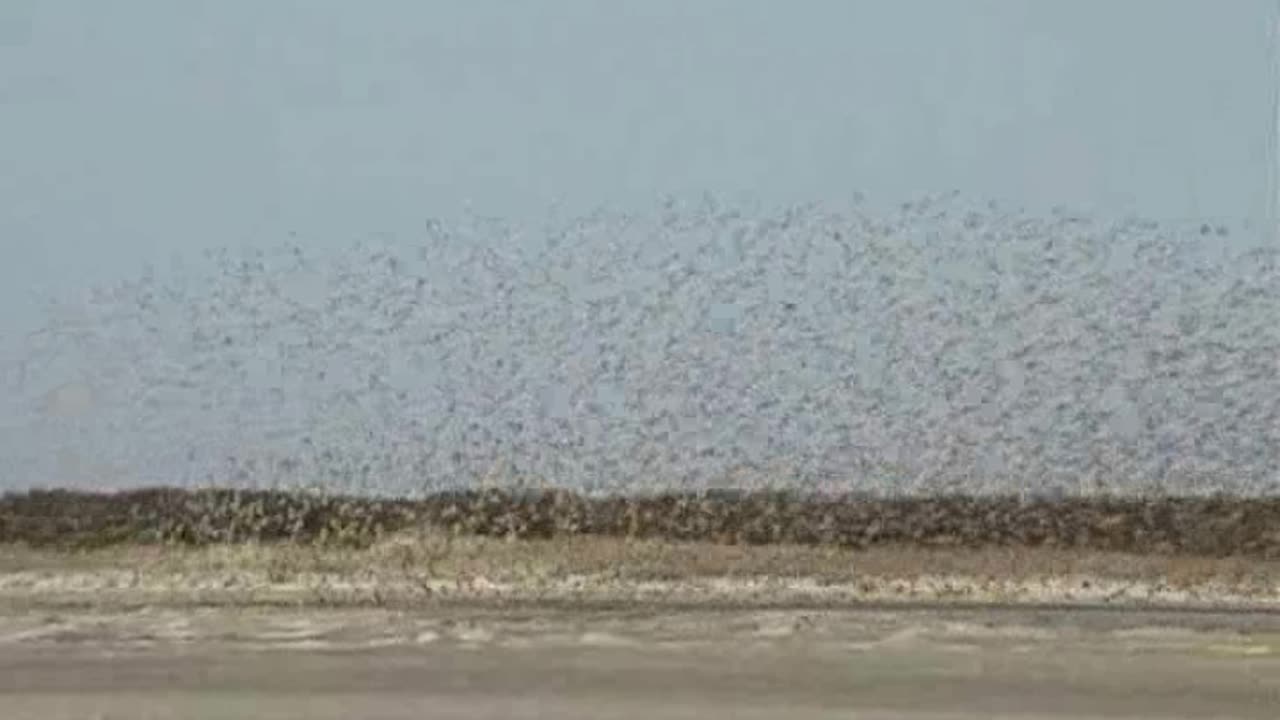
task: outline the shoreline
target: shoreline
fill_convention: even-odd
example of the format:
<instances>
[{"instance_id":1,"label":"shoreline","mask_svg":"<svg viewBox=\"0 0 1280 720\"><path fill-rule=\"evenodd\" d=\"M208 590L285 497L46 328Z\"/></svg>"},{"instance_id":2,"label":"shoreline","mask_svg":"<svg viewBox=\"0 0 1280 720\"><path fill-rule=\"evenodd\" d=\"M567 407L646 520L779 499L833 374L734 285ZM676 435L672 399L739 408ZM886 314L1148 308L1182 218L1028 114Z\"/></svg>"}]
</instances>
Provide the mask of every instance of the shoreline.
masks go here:
<instances>
[{"instance_id":1,"label":"shoreline","mask_svg":"<svg viewBox=\"0 0 1280 720\"><path fill-rule=\"evenodd\" d=\"M284 541L214 541L216 524L202 542L121 540L99 546L0 544L0 706L13 718L136 717L162 706L185 717L230 718L265 712L279 718L401 717L687 717L728 714L764 718L786 713L807 720L857 714L889 720L952 720L960 718L1213 717L1270 718L1280 697L1268 679L1280 671L1280 559L1045 547L742 543L569 533L544 538L463 532L418 521L399 530Z\"/></svg>"}]
</instances>

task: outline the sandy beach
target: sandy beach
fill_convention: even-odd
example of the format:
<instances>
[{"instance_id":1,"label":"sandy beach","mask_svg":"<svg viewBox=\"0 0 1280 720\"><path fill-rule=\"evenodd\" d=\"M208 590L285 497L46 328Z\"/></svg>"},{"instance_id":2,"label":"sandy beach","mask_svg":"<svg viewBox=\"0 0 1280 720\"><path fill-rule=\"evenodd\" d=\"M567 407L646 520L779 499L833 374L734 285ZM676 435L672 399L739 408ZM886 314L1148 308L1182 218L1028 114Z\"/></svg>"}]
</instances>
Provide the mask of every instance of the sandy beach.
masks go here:
<instances>
[{"instance_id":1,"label":"sandy beach","mask_svg":"<svg viewBox=\"0 0 1280 720\"><path fill-rule=\"evenodd\" d=\"M779 546L741 547L581 538L542 542L423 537L394 539L364 550L249 545L198 548L120 547L80 552L7 548L0 555L0 715L6 718L507 718L981 718L1273 718L1280 703L1280 584L1275 563L1224 558L1149 557L1033 550L966 551L893 548L859 552Z\"/></svg>"},{"instance_id":2,"label":"sandy beach","mask_svg":"<svg viewBox=\"0 0 1280 720\"><path fill-rule=\"evenodd\" d=\"M112 613L12 613L0 621L0 708L6 718L417 718L689 718L703 716L825 718L1274 718L1280 699L1280 618L1275 615L1091 610L949 610L940 608L828 610L675 609L639 604L626 610L586 612L543 608L402 611L312 608L168 610L155 607Z\"/></svg>"}]
</instances>

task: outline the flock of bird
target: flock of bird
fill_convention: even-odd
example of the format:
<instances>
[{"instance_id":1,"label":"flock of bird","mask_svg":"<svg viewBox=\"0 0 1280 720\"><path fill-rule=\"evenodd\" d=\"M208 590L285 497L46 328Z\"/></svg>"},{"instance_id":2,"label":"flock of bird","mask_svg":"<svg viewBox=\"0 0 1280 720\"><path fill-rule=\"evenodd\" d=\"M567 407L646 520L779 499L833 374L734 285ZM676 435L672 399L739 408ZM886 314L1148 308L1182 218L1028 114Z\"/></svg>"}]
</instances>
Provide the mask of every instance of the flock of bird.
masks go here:
<instances>
[{"instance_id":1,"label":"flock of bird","mask_svg":"<svg viewBox=\"0 0 1280 720\"><path fill-rule=\"evenodd\" d=\"M775 213L724 208L712 201L661 204L642 214L602 212L551 227L513 226L490 220L426 225L421 236L358 242L343 252L317 253L303 239L263 250L211 252L182 271L147 270L131 281L52 302L43 329L25 338L8 363L0 484L6 487L179 485L306 486L382 494L406 494L479 484L564 486L588 492L640 492L723 487L890 494L1277 493L1280 484L1280 252L1230 249L1226 228L1092 221L1061 212L1038 216L949 197L923 199L885 214L859 208L798 207Z\"/></svg>"}]
</instances>

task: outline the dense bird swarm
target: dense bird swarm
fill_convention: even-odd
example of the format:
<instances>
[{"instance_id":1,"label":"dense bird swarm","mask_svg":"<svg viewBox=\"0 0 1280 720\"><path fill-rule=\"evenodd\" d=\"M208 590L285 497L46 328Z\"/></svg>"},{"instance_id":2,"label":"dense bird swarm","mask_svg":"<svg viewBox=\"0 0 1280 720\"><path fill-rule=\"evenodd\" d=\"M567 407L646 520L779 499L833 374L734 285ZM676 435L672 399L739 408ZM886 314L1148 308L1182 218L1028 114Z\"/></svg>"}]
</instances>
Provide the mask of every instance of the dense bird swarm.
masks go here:
<instances>
[{"instance_id":1,"label":"dense bird swarm","mask_svg":"<svg viewBox=\"0 0 1280 720\"><path fill-rule=\"evenodd\" d=\"M874 498L801 496L795 494L722 492L641 496L591 497L562 490L512 492L498 489L448 492L413 500L249 490L188 490L168 488L101 494L66 491L11 493L0 499L0 542L18 542L36 546L85 547L127 542L202 544L255 541L365 546L402 530L432 528L467 534L528 539L588 535L747 544L788 543L863 548L879 545L958 547L1040 547L1181 555L1280 558L1280 499L1202 498L1087 498L1055 501L992 497Z\"/></svg>"},{"instance_id":2,"label":"dense bird swarm","mask_svg":"<svg viewBox=\"0 0 1280 720\"><path fill-rule=\"evenodd\" d=\"M335 493L403 495L490 484L545 483L591 494L692 491L714 487L868 493L884 497L950 495L1275 495L1280 489L1280 249L1248 250L1216 226L1163 227L1139 221L1098 223L1061 213L1041 218L947 198L907 205L895 214L802 207L775 214L705 205L666 205L644 215L602 214L544 228L476 221L326 254L299 244L243 253L224 251L52 304L46 327L11 349L0 406L0 486L98 488L155 485L290 488L315 485Z\"/></svg>"}]
</instances>

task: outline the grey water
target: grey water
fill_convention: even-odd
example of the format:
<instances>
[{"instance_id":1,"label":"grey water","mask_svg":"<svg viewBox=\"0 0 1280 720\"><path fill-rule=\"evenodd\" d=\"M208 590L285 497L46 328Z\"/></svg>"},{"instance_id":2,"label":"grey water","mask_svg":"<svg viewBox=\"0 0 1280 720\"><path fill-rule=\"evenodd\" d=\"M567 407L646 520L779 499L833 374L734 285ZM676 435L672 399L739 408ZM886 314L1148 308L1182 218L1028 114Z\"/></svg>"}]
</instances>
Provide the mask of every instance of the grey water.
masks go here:
<instances>
[{"instance_id":1,"label":"grey water","mask_svg":"<svg viewBox=\"0 0 1280 720\"><path fill-rule=\"evenodd\" d=\"M470 483L548 483L603 491L759 485L866 491L1275 493L1280 487L1280 281L1275 221L1277 2L927 2L679 2L213 3L194 9L156 1L39 3L21 0L0 6L0 487L240 484L405 493Z\"/></svg>"}]
</instances>

